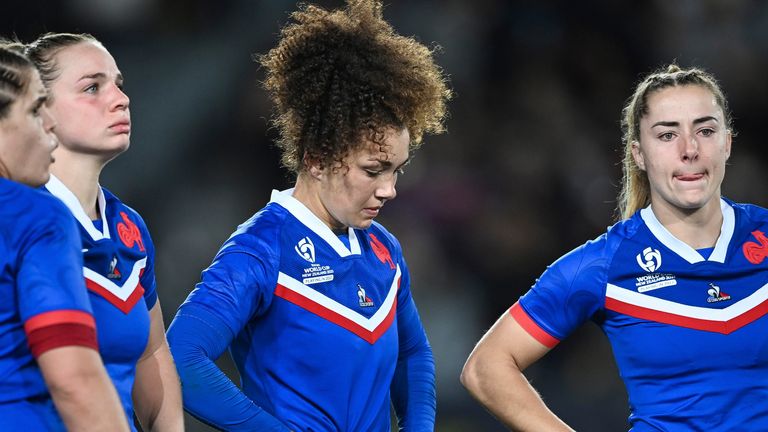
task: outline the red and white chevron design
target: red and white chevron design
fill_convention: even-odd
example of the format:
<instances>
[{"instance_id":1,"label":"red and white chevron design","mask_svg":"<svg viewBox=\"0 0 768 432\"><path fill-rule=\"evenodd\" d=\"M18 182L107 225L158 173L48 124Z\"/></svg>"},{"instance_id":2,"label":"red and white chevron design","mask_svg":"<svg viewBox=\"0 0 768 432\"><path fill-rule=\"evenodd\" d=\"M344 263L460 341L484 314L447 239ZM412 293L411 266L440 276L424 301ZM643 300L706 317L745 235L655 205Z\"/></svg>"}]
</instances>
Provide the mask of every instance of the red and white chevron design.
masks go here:
<instances>
[{"instance_id":1,"label":"red and white chevron design","mask_svg":"<svg viewBox=\"0 0 768 432\"><path fill-rule=\"evenodd\" d=\"M86 285L88 289L100 295L127 315L136 303L140 300L144 293L144 289L140 283L140 277L146 265L146 258L136 261L130 274L121 287L102 275L86 267L83 268Z\"/></svg>"},{"instance_id":2,"label":"red and white chevron design","mask_svg":"<svg viewBox=\"0 0 768 432\"><path fill-rule=\"evenodd\" d=\"M372 344L390 327L394 319L397 307L397 293L400 282L401 271L398 264L392 283L386 297L375 314L368 318L305 285L299 281L281 272L279 273L275 295L284 299L310 312L336 324L346 329Z\"/></svg>"},{"instance_id":3,"label":"red and white chevron design","mask_svg":"<svg viewBox=\"0 0 768 432\"><path fill-rule=\"evenodd\" d=\"M638 318L682 327L726 334L730 333L754 321L768 313L768 283L749 296L722 309L713 309L702 307L686 305L638 293L608 283L606 293L606 309ZM703 290L702 295L707 293Z\"/></svg>"}]
</instances>

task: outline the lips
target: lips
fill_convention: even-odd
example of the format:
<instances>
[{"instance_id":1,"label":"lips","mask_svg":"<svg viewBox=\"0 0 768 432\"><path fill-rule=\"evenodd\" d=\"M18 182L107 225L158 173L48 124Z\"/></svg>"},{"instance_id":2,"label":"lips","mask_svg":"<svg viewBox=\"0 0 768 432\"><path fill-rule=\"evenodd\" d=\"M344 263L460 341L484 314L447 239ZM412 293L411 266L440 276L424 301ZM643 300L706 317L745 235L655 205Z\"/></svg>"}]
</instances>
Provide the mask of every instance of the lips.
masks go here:
<instances>
[{"instance_id":1,"label":"lips","mask_svg":"<svg viewBox=\"0 0 768 432\"><path fill-rule=\"evenodd\" d=\"M693 174L678 174L674 176L674 178L680 181L696 181L701 179L704 177L704 173L695 173Z\"/></svg>"},{"instance_id":2,"label":"lips","mask_svg":"<svg viewBox=\"0 0 768 432\"><path fill-rule=\"evenodd\" d=\"M381 207L373 207L369 208L364 208L363 211L367 216L372 217L376 217L378 214Z\"/></svg>"},{"instance_id":3,"label":"lips","mask_svg":"<svg viewBox=\"0 0 768 432\"><path fill-rule=\"evenodd\" d=\"M126 133L130 132L130 121L128 120L123 120L116 122L109 126L109 129L116 132L121 133Z\"/></svg>"}]
</instances>

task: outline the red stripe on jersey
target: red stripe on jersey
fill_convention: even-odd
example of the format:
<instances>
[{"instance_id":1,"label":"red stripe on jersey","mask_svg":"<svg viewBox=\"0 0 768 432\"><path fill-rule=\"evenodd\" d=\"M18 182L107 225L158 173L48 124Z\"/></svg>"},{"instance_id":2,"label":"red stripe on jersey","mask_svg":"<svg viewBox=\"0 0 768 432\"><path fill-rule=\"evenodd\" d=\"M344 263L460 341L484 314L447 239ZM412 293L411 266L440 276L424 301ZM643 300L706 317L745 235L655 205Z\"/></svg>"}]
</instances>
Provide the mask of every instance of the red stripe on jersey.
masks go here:
<instances>
[{"instance_id":1,"label":"red stripe on jersey","mask_svg":"<svg viewBox=\"0 0 768 432\"><path fill-rule=\"evenodd\" d=\"M768 300L767 300L746 312L727 321L709 320L684 316L634 305L611 298L607 296L605 305L607 309L637 318L667 324L693 329L719 333L728 334L754 321L768 313Z\"/></svg>"},{"instance_id":2,"label":"red stripe on jersey","mask_svg":"<svg viewBox=\"0 0 768 432\"><path fill-rule=\"evenodd\" d=\"M95 282L87 278L85 278L86 287L90 290L98 294L126 314L130 312L135 305L142 297L145 291L141 283L138 283L128 298L124 301L122 300L107 289Z\"/></svg>"},{"instance_id":3,"label":"red stripe on jersey","mask_svg":"<svg viewBox=\"0 0 768 432\"><path fill-rule=\"evenodd\" d=\"M274 294L279 297L329 321L344 328L370 343L373 344L386 332L391 325L394 319L397 307L397 299L395 298L391 307L385 319L372 331L368 330L351 320L330 309L311 300L294 291L287 288L282 285L277 284Z\"/></svg>"},{"instance_id":4,"label":"red stripe on jersey","mask_svg":"<svg viewBox=\"0 0 768 432\"><path fill-rule=\"evenodd\" d=\"M79 310L56 310L38 314L28 319L24 324L24 329L27 334L44 327L61 324L79 324L90 327L95 329L95 321L92 315L87 312Z\"/></svg>"},{"instance_id":5,"label":"red stripe on jersey","mask_svg":"<svg viewBox=\"0 0 768 432\"><path fill-rule=\"evenodd\" d=\"M518 324L520 324L523 329L539 342L549 348L554 348L560 341L560 340L550 335L537 324L530 317L520 305L518 301L510 308L509 312Z\"/></svg>"},{"instance_id":6,"label":"red stripe on jersey","mask_svg":"<svg viewBox=\"0 0 768 432\"><path fill-rule=\"evenodd\" d=\"M28 346L34 357L37 358L42 354L47 351L55 348L67 346L80 346L90 348L98 351L98 346L95 327L79 323L61 323L38 328L27 333Z\"/></svg>"}]
</instances>

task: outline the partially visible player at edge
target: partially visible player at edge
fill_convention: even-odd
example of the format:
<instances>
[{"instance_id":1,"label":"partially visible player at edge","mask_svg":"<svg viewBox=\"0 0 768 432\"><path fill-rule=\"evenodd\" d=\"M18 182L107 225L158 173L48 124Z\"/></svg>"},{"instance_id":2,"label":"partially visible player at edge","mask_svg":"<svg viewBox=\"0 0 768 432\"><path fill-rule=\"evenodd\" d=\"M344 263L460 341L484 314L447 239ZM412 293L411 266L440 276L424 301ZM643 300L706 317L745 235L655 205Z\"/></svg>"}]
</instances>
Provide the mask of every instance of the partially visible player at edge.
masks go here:
<instances>
[{"instance_id":1,"label":"partially visible player at edge","mask_svg":"<svg viewBox=\"0 0 768 432\"><path fill-rule=\"evenodd\" d=\"M272 192L270 203L247 221L227 240L177 314L167 333L183 385L185 409L205 422L226 430L294 431L390 431L390 403L394 404L401 431L431 431L434 427L436 399L433 354L411 296L411 282L400 244L387 230L373 221L385 203L396 197L395 184L412 151L421 143L423 134L441 132L450 91L429 49L411 38L399 36L383 18L380 1L355 0L342 10L328 11L313 5L303 5L282 32L278 46L259 59L267 74L265 85L275 104L283 163L297 175L294 189ZM229 347L243 381L239 389L213 363Z\"/></svg>"},{"instance_id":2,"label":"partially visible player at edge","mask_svg":"<svg viewBox=\"0 0 768 432\"><path fill-rule=\"evenodd\" d=\"M26 47L26 52L39 68L42 79L50 93L49 107L58 122L56 132L60 145L54 153L56 161L51 168L52 175L45 187L51 193L61 199L71 212L80 230L84 260L83 270L96 322L100 354L121 399L125 413L133 428L134 411L144 431L178 431L184 429L179 382L166 340L162 314L156 291L154 267L155 248L141 216L98 183L101 173L107 163L128 149L130 143L131 121L128 96L123 92L123 77L112 56L100 42L88 34L51 33L43 35Z\"/></svg>"},{"instance_id":3,"label":"partially visible player at edge","mask_svg":"<svg viewBox=\"0 0 768 432\"><path fill-rule=\"evenodd\" d=\"M471 393L507 426L520 431L571 430L547 408L521 372L588 319L596 322L609 338L617 364L628 391L630 406L629 423L632 431L768 430L768 316L768 270L765 259L768 254L768 211L755 205L737 204L721 197L721 186L732 143L731 117L722 91L712 75L695 68L682 69L673 64L642 79L624 110L624 181L618 204L622 220L608 229L607 233L566 254L547 269L529 292L510 308L481 340L466 363L461 380Z\"/></svg>"},{"instance_id":4,"label":"partially visible player at edge","mask_svg":"<svg viewBox=\"0 0 768 432\"><path fill-rule=\"evenodd\" d=\"M94 321L81 274L82 259L77 231L66 209L57 199L35 189L47 181L56 139L52 132L56 124L46 106L49 96L33 63L17 51L17 45L0 40L0 232L0 299L0 347L0 424L3 431L128 431L128 426L117 397L98 354Z\"/></svg>"}]
</instances>

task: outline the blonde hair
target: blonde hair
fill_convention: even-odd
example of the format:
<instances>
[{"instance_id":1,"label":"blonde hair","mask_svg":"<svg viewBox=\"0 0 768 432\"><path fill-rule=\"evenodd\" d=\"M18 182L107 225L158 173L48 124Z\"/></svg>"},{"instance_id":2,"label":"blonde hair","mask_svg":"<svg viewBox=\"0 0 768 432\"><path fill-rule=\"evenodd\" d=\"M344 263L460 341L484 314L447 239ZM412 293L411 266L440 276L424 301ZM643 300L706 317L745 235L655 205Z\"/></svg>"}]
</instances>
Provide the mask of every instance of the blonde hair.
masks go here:
<instances>
[{"instance_id":1,"label":"blonde hair","mask_svg":"<svg viewBox=\"0 0 768 432\"><path fill-rule=\"evenodd\" d=\"M732 132L731 117L724 94L714 76L698 68L683 69L674 63L664 68L651 73L638 84L634 92L623 109L622 127L624 152L622 164L623 170L622 186L617 201L617 218L621 220L631 217L634 213L650 204L650 185L646 172L640 169L636 163L632 154L632 144L640 140L640 119L648 113L647 98L652 93L668 87L691 85L699 85L711 91L717 103L723 112L727 129Z\"/></svg>"}]
</instances>

